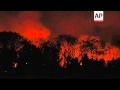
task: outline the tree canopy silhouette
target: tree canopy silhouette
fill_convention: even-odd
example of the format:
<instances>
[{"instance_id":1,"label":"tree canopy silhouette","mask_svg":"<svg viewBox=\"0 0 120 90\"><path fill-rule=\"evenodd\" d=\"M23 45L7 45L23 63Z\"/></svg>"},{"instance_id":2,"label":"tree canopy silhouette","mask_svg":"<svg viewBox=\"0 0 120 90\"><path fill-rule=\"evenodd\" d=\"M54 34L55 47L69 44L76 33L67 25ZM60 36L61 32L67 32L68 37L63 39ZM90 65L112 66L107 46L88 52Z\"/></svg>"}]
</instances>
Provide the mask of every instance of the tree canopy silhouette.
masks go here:
<instances>
[{"instance_id":1,"label":"tree canopy silhouette","mask_svg":"<svg viewBox=\"0 0 120 90\"><path fill-rule=\"evenodd\" d=\"M0 32L0 68L1 72L10 72L8 73L19 71L20 71L22 75L22 73L25 74L26 72L23 73L23 71L25 71L27 67L30 69L29 64L32 64L33 63L33 59L35 59L34 55L32 55L31 56L31 51L32 53L32 54L35 53L35 49L37 48L28 41L17 33L13 32ZM34 51L33 53L32 50L34 49Z\"/></svg>"},{"instance_id":2,"label":"tree canopy silhouette","mask_svg":"<svg viewBox=\"0 0 120 90\"><path fill-rule=\"evenodd\" d=\"M55 38L53 40L49 40L41 44L39 48L34 45L28 40L23 37L19 34L14 32L0 32L0 78L106 78L107 75L107 78L120 78L120 59L114 60L108 62L108 66L105 67L104 59L99 61L97 59L95 60L89 59L87 54L85 54L82 58L81 62L78 62L78 58L73 58L69 55L66 57L65 53L63 53L65 57L67 64L67 68L64 68L60 66L59 61L59 54L61 50L61 45L65 42L71 47L78 43L78 39L71 35L59 35ZM81 43L83 43L82 47L78 47L81 49L83 48L85 49L89 47L91 51L92 50L94 49L97 50L97 47L93 44L97 43L101 43L101 46L104 47L105 45L105 43L96 39L91 39L93 40L89 40L80 42ZM99 56L99 54L105 52L97 52Z\"/></svg>"}]
</instances>

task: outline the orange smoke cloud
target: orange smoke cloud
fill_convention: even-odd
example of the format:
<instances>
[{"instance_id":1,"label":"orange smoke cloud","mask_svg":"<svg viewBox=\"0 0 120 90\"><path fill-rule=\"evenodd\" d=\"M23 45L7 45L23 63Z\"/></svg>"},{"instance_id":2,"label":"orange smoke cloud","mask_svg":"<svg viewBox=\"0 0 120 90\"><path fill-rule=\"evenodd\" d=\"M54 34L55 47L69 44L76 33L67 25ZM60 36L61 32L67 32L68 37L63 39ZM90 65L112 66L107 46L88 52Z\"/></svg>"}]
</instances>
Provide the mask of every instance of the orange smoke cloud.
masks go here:
<instances>
[{"instance_id":1,"label":"orange smoke cloud","mask_svg":"<svg viewBox=\"0 0 120 90\"><path fill-rule=\"evenodd\" d=\"M94 12L92 11L51 11L49 11L43 12L44 16L43 16L42 20L44 23L45 24L52 30L52 36L54 37L55 35L64 34L68 34L72 35L76 37L79 37L79 35L83 35L85 34L93 36L99 36L100 38L101 39L105 41L106 42L108 42L113 43L112 38L116 37L116 35L119 35L120 37L120 12L118 11L104 11L104 22L98 23L100 22L94 22ZM118 39L119 41L120 39L120 38Z\"/></svg>"},{"instance_id":2,"label":"orange smoke cloud","mask_svg":"<svg viewBox=\"0 0 120 90\"><path fill-rule=\"evenodd\" d=\"M106 64L110 61L114 59L115 60L119 58L120 58L120 48L112 45L111 42L111 40L114 36L116 41L116 42L120 40L120 38L116 38L116 36L114 35L120 36L119 31L120 33L120 12L114 12L108 11L110 12L105 11L105 19L103 23L94 23L93 18L93 12L81 12L77 11L73 12L74 11L68 12L69 11L63 12L64 11L54 12L42 12L43 16L43 18L41 15L41 12L31 11L25 11L19 12L16 11L12 12L0 12L0 31L11 31L16 32L23 36L32 42L34 45L39 46L40 42L40 39L47 40L51 34L52 31L52 33L53 38L55 35L64 34L70 34L76 37L80 37L78 38L78 42L73 45L69 44L70 43L65 42L61 45L61 49L59 53L59 59L61 67L66 66L67 62L67 57L70 56L74 59L78 58L78 62L81 62L82 58L85 54L87 54L89 59L98 60L104 59ZM105 44L100 41L103 40L106 42ZM42 17L42 22L41 21L41 17ZM52 29L50 30L47 27ZM82 35L82 34L86 34L87 35ZM46 25L48 27L43 26ZM44 24L45 25L41 24L44 23Z\"/></svg>"},{"instance_id":3,"label":"orange smoke cloud","mask_svg":"<svg viewBox=\"0 0 120 90\"><path fill-rule=\"evenodd\" d=\"M8 20L3 21L6 23L1 22L1 23L0 27L1 31L5 31L8 30L6 31L13 30L11 31L16 32L18 33L29 40L34 44L37 46L39 46L40 42L40 39L42 39L46 41L50 35L50 30L42 25L40 22L40 16L41 18L40 12L30 11L24 11L20 12L16 12L16 15L15 13L13 18L12 14L9 18L9 16L6 16L8 15L4 13L4 15L7 15L3 17Z\"/></svg>"}]
</instances>

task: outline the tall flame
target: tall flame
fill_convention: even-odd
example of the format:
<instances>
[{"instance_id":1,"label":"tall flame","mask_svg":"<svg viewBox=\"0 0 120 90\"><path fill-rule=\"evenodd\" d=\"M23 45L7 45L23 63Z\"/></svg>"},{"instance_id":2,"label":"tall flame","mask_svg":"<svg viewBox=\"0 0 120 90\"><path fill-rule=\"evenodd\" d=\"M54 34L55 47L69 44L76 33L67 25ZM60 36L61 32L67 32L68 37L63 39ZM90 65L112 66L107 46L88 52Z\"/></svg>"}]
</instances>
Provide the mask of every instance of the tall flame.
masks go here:
<instances>
[{"instance_id":1,"label":"tall flame","mask_svg":"<svg viewBox=\"0 0 120 90\"><path fill-rule=\"evenodd\" d=\"M62 45L60 46L59 59L61 68L62 67L66 67L67 62L68 64L67 59L68 55L69 56L73 59L77 59L76 58L78 59L78 63L80 63L80 65L83 65L79 62L81 62L82 58L86 53L88 57L88 59L98 60L99 61L103 59L107 65L108 61L115 60L119 58L120 58L120 48L117 47L112 45L108 42L109 43L102 43L102 42L99 38L99 37L85 35L81 35L78 40L78 42L72 45L71 44L66 42L62 43Z\"/></svg>"}]
</instances>

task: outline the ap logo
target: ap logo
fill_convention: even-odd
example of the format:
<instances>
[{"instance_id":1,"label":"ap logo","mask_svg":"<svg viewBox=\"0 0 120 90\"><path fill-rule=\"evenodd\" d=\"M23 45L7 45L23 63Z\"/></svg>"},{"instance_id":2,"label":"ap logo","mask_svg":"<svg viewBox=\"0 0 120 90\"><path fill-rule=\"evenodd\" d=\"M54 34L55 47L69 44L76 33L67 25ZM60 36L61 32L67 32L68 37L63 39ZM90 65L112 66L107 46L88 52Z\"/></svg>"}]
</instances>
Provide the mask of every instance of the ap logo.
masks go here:
<instances>
[{"instance_id":1,"label":"ap logo","mask_svg":"<svg viewBox=\"0 0 120 90\"><path fill-rule=\"evenodd\" d=\"M94 22L103 22L104 20L104 12L102 11L94 11Z\"/></svg>"}]
</instances>

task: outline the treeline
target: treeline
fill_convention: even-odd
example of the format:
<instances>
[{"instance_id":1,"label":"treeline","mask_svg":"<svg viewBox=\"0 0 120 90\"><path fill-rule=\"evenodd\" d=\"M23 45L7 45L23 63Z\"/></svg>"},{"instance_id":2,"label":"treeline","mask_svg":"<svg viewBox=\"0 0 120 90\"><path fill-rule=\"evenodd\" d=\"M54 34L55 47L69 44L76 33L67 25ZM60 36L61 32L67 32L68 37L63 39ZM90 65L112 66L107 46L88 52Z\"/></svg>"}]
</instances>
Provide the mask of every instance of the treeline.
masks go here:
<instances>
[{"instance_id":1,"label":"treeline","mask_svg":"<svg viewBox=\"0 0 120 90\"><path fill-rule=\"evenodd\" d=\"M113 61L108 62L108 65L105 64L104 60L99 61L97 60L89 60L86 53L83 58L82 56L82 66L80 61L79 63L77 59L78 58L74 59L69 56L67 58L67 62L71 63L66 65L68 66L66 67L62 67L58 64L60 64L59 59L58 61L59 56L61 41L67 40L66 41L72 44L76 43L77 39L75 37L68 35L59 35L58 37L54 38L55 42L53 41L48 41L41 44L40 48L38 48L29 41L21 36L17 33L11 32L1 32L0 35L0 78L9 78L28 79L61 79L74 78L78 79L87 78L120 78L120 59L116 60L111 60Z\"/></svg>"}]
</instances>

